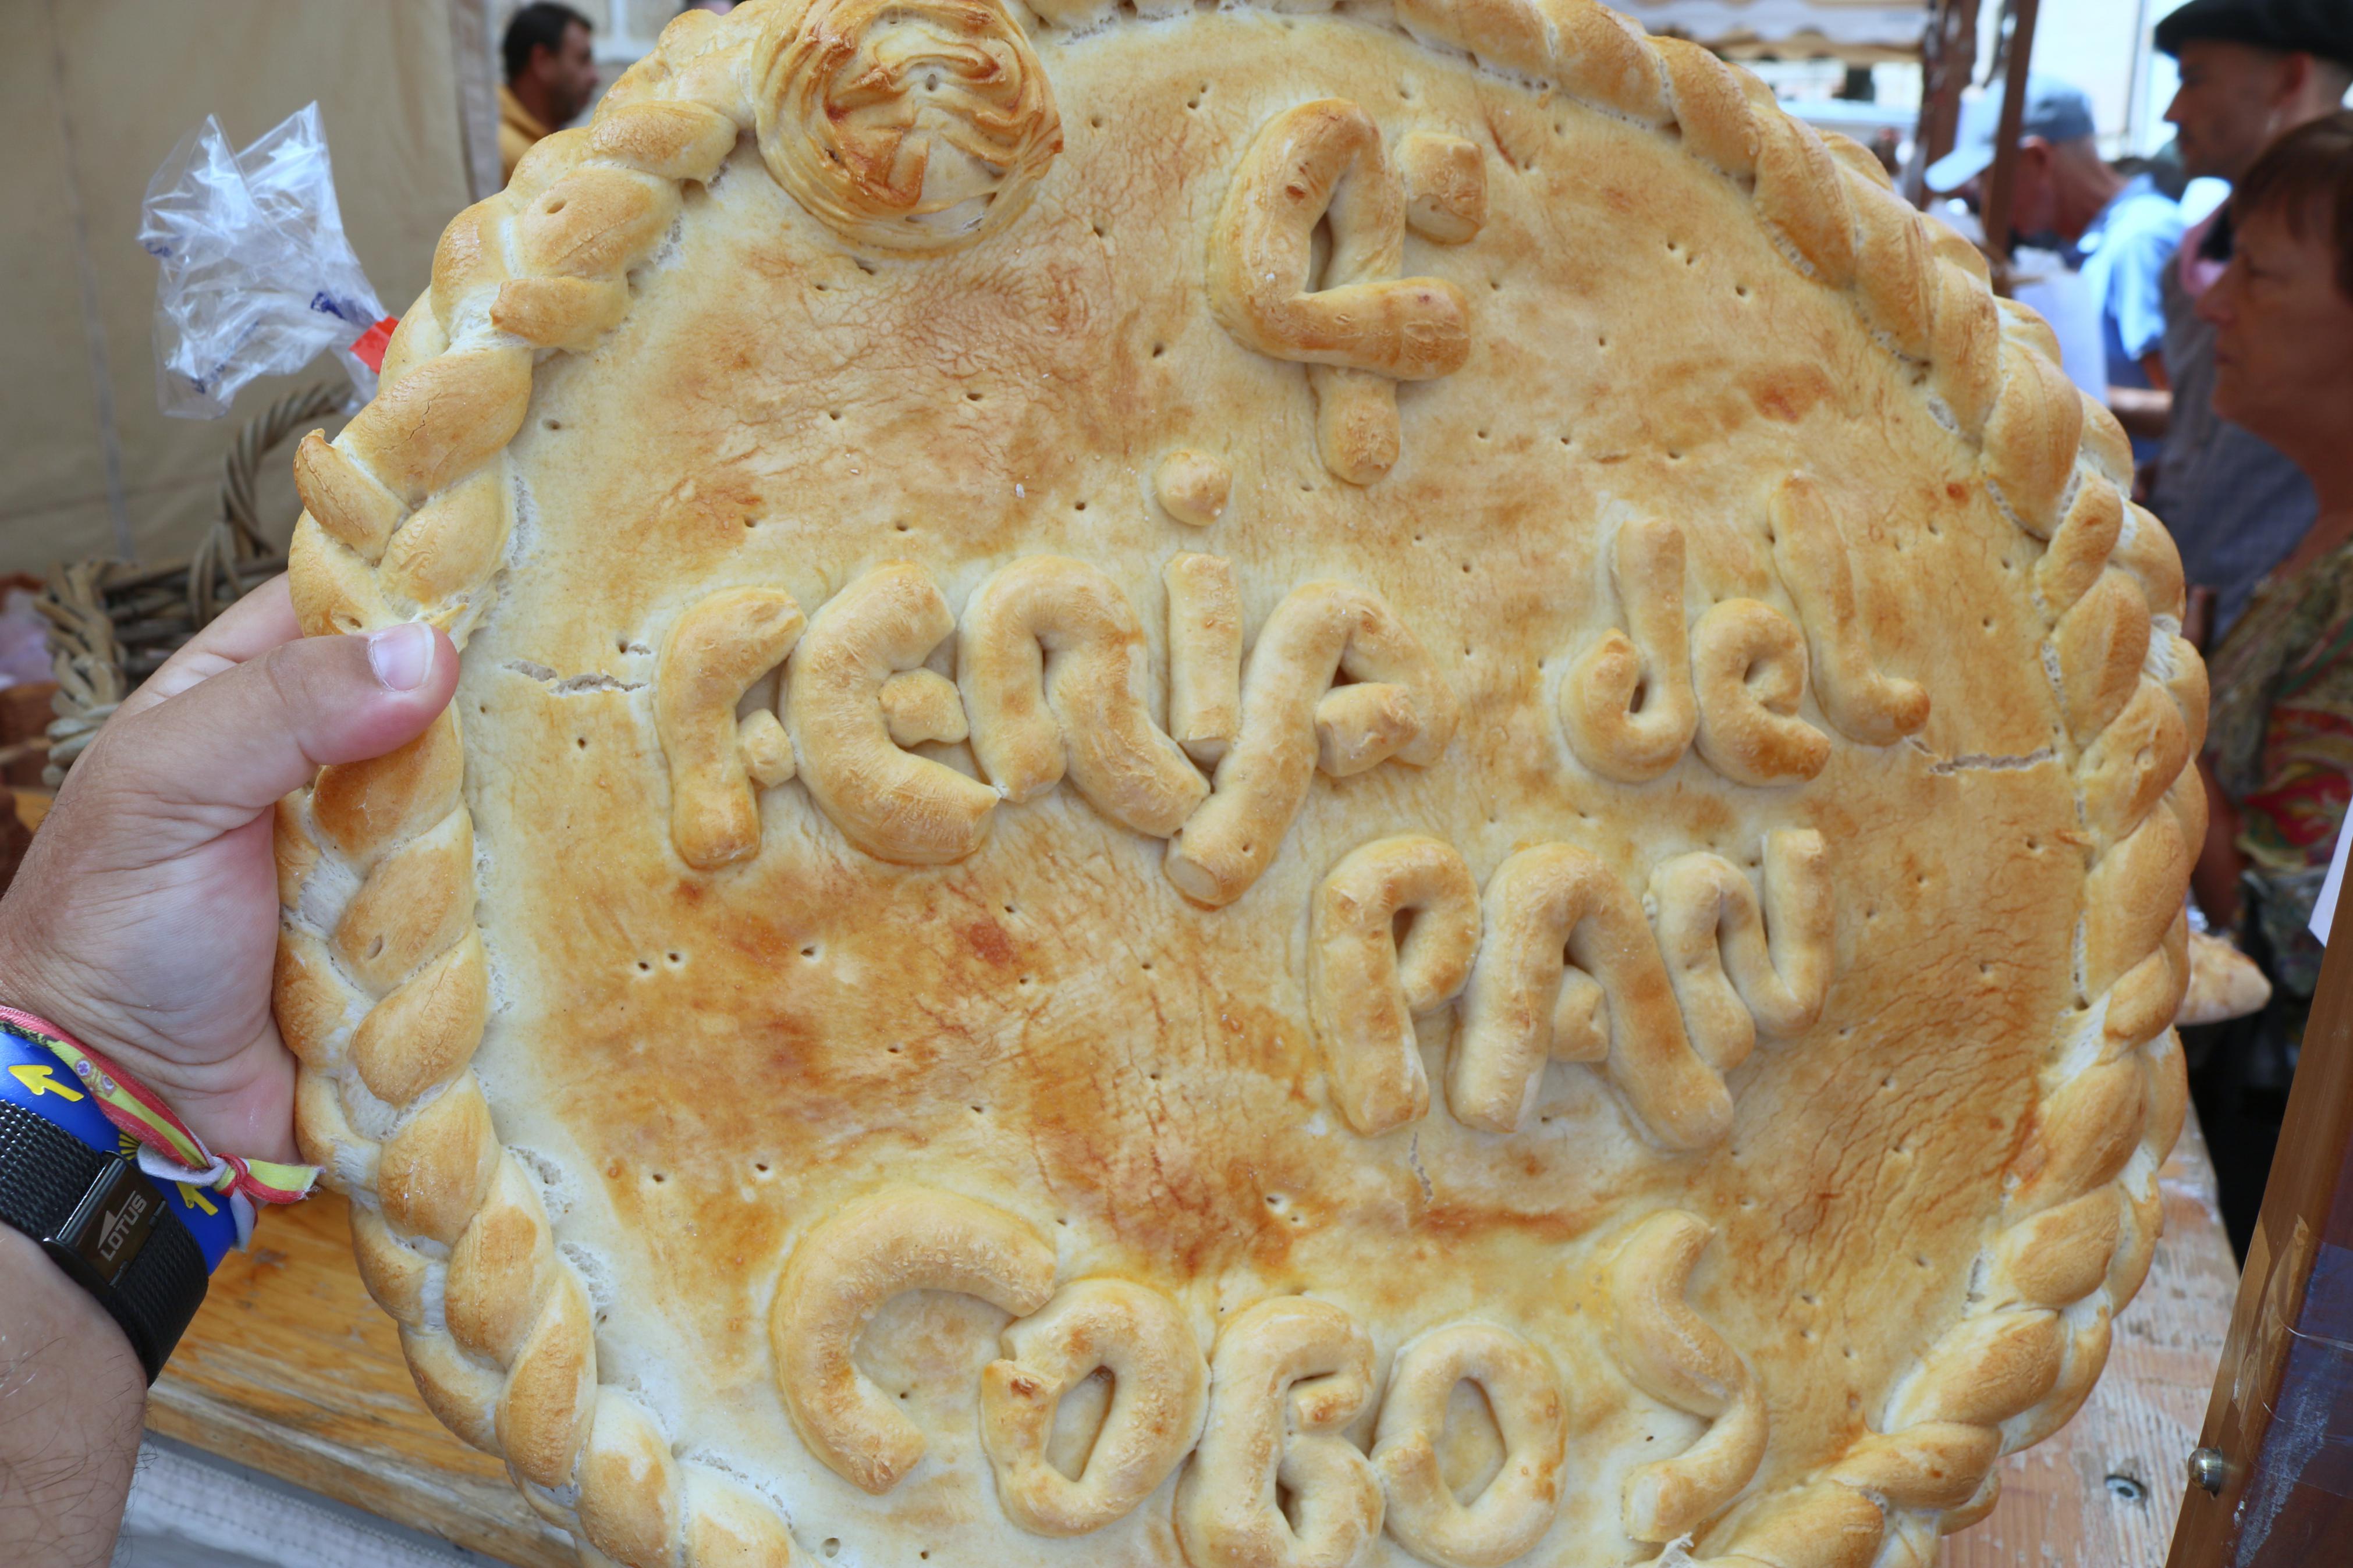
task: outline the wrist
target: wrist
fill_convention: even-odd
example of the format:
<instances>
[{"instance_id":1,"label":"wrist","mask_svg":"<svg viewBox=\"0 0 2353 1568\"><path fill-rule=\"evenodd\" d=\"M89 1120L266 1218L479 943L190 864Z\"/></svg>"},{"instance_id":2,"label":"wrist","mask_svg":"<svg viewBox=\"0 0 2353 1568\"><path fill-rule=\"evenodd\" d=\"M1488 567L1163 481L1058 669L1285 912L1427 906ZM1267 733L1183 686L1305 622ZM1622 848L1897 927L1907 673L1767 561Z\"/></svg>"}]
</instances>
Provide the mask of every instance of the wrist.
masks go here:
<instances>
[{"instance_id":1,"label":"wrist","mask_svg":"<svg viewBox=\"0 0 2353 1568\"><path fill-rule=\"evenodd\" d=\"M0 1005L30 1015L123 1070L212 1149L257 1160L288 1162L297 1158L290 1112L294 1071L269 1017L267 988L224 1009L217 996L186 994L195 979L163 994L76 957L74 942L56 940L42 925L43 902L22 895L22 880L0 904ZM127 992L141 995L135 1004L116 1000Z\"/></svg>"},{"instance_id":2,"label":"wrist","mask_svg":"<svg viewBox=\"0 0 2353 1568\"><path fill-rule=\"evenodd\" d=\"M131 1406L130 1423L134 1431L146 1385L136 1352L120 1325L31 1238L0 1226L0 1321L6 1329L0 1340L0 1397L7 1400L13 1426L18 1417L15 1402L41 1380L39 1371L45 1367L64 1374L54 1381L81 1384L106 1409Z\"/></svg>"},{"instance_id":3,"label":"wrist","mask_svg":"<svg viewBox=\"0 0 2353 1568\"><path fill-rule=\"evenodd\" d=\"M0 1225L28 1240L117 1324L152 1382L205 1298L208 1270L240 1239L240 1216L232 1196L181 1179L157 1179L142 1168L150 1152L131 1132L116 1127L108 1096L121 1093L121 1081L84 1055L59 1057L53 1038L12 1021L0 1031Z\"/></svg>"},{"instance_id":4,"label":"wrist","mask_svg":"<svg viewBox=\"0 0 2353 1568\"><path fill-rule=\"evenodd\" d=\"M100 977L41 935L38 902L26 894L21 876L7 897L0 898L0 1003L47 1020L70 1036L136 1072L144 1072L164 1058L152 1030L139 1027L119 1009L93 1000L106 992Z\"/></svg>"},{"instance_id":5,"label":"wrist","mask_svg":"<svg viewBox=\"0 0 2353 1568\"><path fill-rule=\"evenodd\" d=\"M40 936L38 901L27 889L29 879L22 872L0 902L0 1003L38 1016L103 1053L130 1063L153 1055L127 1036L119 1020L104 1016L111 1010L89 1005L84 999L101 994L95 976L82 972L71 956Z\"/></svg>"}]
</instances>

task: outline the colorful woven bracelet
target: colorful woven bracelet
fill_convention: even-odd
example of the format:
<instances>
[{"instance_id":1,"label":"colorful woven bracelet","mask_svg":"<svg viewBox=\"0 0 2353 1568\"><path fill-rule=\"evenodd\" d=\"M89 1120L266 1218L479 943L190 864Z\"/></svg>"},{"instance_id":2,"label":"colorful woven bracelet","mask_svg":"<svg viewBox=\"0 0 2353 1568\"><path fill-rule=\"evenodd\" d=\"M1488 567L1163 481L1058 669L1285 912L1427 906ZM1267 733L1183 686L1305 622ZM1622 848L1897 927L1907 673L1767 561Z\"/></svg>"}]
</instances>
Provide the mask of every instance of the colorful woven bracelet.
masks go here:
<instances>
[{"instance_id":1,"label":"colorful woven bracelet","mask_svg":"<svg viewBox=\"0 0 2353 1568\"><path fill-rule=\"evenodd\" d=\"M315 1166L214 1154L164 1100L109 1060L44 1018L0 1005L0 1028L42 1048L62 1065L116 1130L137 1145L137 1163L154 1180L223 1194L234 1216L238 1247L249 1243L258 1205L290 1204L310 1194L321 1173Z\"/></svg>"}]
</instances>

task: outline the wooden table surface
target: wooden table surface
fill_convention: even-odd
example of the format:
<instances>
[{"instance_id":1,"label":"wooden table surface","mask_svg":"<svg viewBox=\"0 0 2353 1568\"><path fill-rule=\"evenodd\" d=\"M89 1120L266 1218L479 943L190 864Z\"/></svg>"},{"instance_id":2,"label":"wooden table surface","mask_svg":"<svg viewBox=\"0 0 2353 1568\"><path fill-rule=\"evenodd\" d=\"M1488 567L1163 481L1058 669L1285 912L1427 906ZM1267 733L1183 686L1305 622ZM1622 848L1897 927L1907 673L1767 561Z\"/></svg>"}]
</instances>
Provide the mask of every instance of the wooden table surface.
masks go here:
<instances>
[{"instance_id":1,"label":"wooden table surface","mask_svg":"<svg viewBox=\"0 0 2353 1568\"><path fill-rule=\"evenodd\" d=\"M577 1568L567 1534L543 1522L525 1503L499 1461L463 1444L426 1410L413 1387L391 1319L366 1295L352 1258L347 1205L337 1195L324 1194L292 1208L265 1214L248 1254L231 1253L215 1275L206 1301L149 1395L147 1424L152 1430L342 1501L525 1568Z\"/></svg>"},{"instance_id":2,"label":"wooden table surface","mask_svg":"<svg viewBox=\"0 0 2353 1568\"><path fill-rule=\"evenodd\" d=\"M330 1195L266 1216L250 1255L231 1255L214 1279L208 1300L150 1397L148 1424L153 1430L360 1508L526 1568L569 1568L575 1562L564 1534L538 1519L511 1485L501 1463L459 1443L424 1409L412 1387L390 1320L366 1297L351 1259L345 1204ZM2085 1406L2059 1436L2004 1462L2001 1502L1986 1522L1945 1542L1946 1568L2160 1568L2235 1295L2236 1272L2214 1205L2211 1168L2194 1116L2164 1174L2166 1234L2143 1291L2121 1319L2107 1371Z\"/></svg>"}]
</instances>

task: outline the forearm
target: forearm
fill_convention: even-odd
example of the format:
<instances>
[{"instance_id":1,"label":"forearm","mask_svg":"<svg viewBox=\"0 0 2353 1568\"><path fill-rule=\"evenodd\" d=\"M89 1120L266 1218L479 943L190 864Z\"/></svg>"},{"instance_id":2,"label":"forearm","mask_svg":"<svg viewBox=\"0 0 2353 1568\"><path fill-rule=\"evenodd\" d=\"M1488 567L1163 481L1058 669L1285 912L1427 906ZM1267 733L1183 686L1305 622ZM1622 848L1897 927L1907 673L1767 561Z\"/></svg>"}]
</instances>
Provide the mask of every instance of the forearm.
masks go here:
<instances>
[{"instance_id":1,"label":"forearm","mask_svg":"<svg viewBox=\"0 0 2353 1568\"><path fill-rule=\"evenodd\" d=\"M137 1449L145 1394L142 1370L127 1339L98 1302L63 1273L31 1239L0 1226L0 1541L9 1544L8 1561L33 1568L95 1568L110 1560Z\"/></svg>"},{"instance_id":2,"label":"forearm","mask_svg":"<svg viewBox=\"0 0 2353 1568\"><path fill-rule=\"evenodd\" d=\"M2210 926L2220 931L2234 929L2239 919L2239 879L2246 860L2235 843L2239 828L2238 812L2221 788L2205 758L2198 763L2208 802L2208 830L2192 868L2192 892Z\"/></svg>"}]
</instances>

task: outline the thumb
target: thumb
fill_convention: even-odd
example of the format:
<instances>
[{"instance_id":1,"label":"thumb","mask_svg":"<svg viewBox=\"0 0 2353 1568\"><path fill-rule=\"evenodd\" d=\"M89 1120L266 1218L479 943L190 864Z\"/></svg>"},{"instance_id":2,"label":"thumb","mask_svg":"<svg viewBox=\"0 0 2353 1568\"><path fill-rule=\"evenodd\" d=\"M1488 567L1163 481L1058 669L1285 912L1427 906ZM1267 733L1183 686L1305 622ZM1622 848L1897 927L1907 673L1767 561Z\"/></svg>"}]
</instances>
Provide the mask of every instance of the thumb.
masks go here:
<instances>
[{"instance_id":1,"label":"thumb","mask_svg":"<svg viewBox=\"0 0 2353 1568\"><path fill-rule=\"evenodd\" d=\"M458 655L445 635L421 623L406 623L372 633L301 638L203 679L108 732L100 748L105 787L119 806L200 824L217 834L242 825L311 778L319 767L385 755L420 734L447 705L458 681Z\"/></svg>"}]
</instances>

